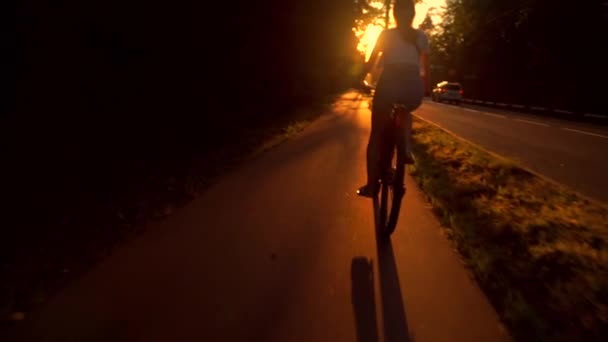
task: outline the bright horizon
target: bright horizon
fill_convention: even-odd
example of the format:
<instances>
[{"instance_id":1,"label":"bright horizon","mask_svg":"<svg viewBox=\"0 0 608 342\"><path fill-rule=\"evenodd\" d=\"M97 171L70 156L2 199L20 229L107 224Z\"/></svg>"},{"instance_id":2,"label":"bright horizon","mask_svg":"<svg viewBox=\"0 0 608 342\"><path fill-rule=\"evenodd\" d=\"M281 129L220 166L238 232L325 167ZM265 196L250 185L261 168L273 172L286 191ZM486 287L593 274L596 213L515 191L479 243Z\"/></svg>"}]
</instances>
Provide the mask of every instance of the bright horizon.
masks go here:
<instances>
[{"instance_id":1,"label":"bright horizon","mask_svg":"<svg viewBox=\"0 0 608 342\"><path fill-rule=\"evenodd\" d=\"M435 8L435 13L431 16L435 25L441 21L441 15L442 9L446 4L445 0L423 0L416 5L416 16L413 23L413 27L418 27L422 22L426 16L427 12L432 8Z\"/></svg>"}]
</instances>

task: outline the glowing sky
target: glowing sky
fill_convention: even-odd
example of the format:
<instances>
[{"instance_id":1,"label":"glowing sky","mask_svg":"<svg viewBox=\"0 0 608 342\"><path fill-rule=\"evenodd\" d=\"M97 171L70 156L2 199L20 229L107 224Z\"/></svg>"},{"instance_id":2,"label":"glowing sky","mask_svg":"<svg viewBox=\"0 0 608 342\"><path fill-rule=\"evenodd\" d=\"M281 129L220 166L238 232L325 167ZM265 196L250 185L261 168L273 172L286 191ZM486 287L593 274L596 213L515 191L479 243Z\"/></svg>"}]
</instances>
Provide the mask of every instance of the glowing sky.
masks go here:
<instances>
[{"instance_id":1,"label":"glowing sky","mask_svg":"<svg viewBox=\"0 0 608 342\"><path fill-rule=\"evenodd\" d=\"M416 16L413 23L413 27L418 27L425 17L430 8L434 8L434 12L432 15L433 23L438 24L441 20L442 7L445 6L445 0L423 0L416 5ZM361 37L358 47L359 51L366 53L366 59L368 59L370 54L377 39L383 28L379 25L374 25L372 24L367 27L365 31L359 33ZM391 26L395 24L392 22ZM392 20L392 14L391 16L391 22Z\"/></svg>"}]
</instances>

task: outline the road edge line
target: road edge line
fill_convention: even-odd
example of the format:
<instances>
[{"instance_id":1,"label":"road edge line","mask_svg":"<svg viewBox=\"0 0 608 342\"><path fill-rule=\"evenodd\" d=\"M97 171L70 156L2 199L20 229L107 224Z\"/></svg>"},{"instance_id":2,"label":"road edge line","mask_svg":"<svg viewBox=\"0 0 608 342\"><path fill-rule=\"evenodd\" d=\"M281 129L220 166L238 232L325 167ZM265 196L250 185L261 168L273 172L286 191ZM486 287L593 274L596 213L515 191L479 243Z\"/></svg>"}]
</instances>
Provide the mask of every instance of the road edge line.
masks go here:
<instances>
[{"instance_id":1,"label":"road edge line","mask_svg":"<svg viewBox=\"0 0 608 342\"><path fill-rule=\"evenodd\" d=\"M562 127L562 130L573 132L574 132L585 135L598 137L606 139L608 139L608 136L606 135L601 134L587 131L576 129L566 127Z\"/></svg>"}]
</instances>

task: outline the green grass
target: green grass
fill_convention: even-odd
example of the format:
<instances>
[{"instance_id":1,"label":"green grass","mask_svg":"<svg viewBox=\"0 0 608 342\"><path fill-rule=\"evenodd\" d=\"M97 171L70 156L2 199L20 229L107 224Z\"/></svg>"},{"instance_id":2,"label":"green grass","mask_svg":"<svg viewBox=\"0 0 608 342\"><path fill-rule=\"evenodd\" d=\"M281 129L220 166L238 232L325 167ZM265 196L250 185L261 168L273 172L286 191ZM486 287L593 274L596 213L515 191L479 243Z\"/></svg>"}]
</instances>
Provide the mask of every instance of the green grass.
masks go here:
<instances>
[{"instance_id":1,"label":"green grass","mask_svg":"<svg viewBox=\"0 0 608 342\"><path fill-rule=\"evenodd\" d=\"M441 221L492 302L517 339L524 341L598 341L608 336L608 211L605 207L523 169L512 161L496 156L463 141L432 125L417 119L414 123L413 148L417 162L412 174L428 197Z\"/></svg>"}]
</instances>

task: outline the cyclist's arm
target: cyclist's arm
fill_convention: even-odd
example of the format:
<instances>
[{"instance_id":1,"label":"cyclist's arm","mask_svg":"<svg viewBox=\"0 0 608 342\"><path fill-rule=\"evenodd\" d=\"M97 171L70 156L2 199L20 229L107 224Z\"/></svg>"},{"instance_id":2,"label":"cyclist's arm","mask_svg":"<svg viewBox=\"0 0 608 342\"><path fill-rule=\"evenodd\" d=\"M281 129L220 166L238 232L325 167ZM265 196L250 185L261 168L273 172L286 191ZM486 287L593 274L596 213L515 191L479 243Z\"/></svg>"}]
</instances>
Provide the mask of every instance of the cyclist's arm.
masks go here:
<instances>
[{"instance_id":1,"label":"cyclist's arm","mask_svg":"<svg viewBox=\"0 0 608 342\"><path fill-rule=\"evenodd\" d=\"M429 55L428 51L424 51L426 52L422 52L420 57L421 61L422 78L424 83L424 88L425 94L431 93L430 92L430 70Z\"/></svg>"},{"instance_id":2,"label":"cyclist's arm","mask_svg":"<svg viewBox=\"0 0 608 342\"><path fill-rule=\"evenodd\" d=\"M373 49L369 59L366 63L363 70L362 77L363 79L368 74L375 65L379 56L380 52L382 52L384 48L385 35L385 31L383 31L379 36Z\"/></svg>"},{"instance_id":3,"label":"cyclist's arm","mask_svg":"<svg viewBox=\"0 0 608 342\"><path fill-rule=\"evenodd\" d=\"M421 70L421 74L424 84L424 90L425 94L429 93L431 89L430 80L430 62L429 58L430 48L428 38L421 30L420 32L419 46L420 56Z\"/></svg>"}]
</instances>

